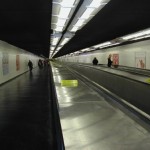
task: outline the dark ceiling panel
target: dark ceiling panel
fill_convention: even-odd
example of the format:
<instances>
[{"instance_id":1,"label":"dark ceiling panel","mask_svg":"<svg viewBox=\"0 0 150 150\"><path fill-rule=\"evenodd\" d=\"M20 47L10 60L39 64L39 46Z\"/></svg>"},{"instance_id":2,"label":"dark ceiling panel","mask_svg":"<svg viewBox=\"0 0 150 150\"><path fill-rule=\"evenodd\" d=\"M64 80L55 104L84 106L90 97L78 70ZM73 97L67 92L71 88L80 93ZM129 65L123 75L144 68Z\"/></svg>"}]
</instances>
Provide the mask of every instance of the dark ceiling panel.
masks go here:
<instances>
[{"instance_id":1,"label":"dark ceiling panel","mask_svg":"<svg viewBox=\"0 0 150 150\"><path fill-rule=\"evenodd\" d=\"M150 12L150 1L148 0L111 0L91 21L80 30L76 32L75 36L54 56L57 57L73 52L77 51L84 48L88 47L107 41L112 40L118 37L144 29L150 27L150 18L149 20Z\"/></svg>"},{"instance_id":2,"label":"dark ceiling panel","mask_svg":"<svg viewBox=\"0 0 150 150\"><path fill-rule=\"evenodd\" d=\"M0 27L0 39L18 47L22 48L31 52L39 55L41 54L46 56L47 57L49 56L49 52L51 25L51 19L52 1L50 0L11 0L13 1L7 0L1 0L0 3L0 20L1 18Z\"/></svg>"}]
</instances>

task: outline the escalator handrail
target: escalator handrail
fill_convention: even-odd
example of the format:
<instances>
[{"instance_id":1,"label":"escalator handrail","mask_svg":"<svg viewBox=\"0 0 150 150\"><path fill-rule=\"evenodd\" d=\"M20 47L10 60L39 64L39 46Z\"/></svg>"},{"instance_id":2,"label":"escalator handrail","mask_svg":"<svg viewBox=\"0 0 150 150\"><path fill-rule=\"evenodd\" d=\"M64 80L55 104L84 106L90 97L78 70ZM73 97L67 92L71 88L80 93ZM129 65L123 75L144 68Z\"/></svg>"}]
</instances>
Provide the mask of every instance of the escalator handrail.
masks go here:
<instances>
[{"instance_id":1,"label":"escalator handrail","mask_svg":"<svg viewBox=\"0 0 150 150\"><path fill-rule=\"evenodd\" d=\"M50 65L49 67L49 83L50 83L49 87L50 97L52 101L52 110L54 125L55 141L55 142L57 149L58 150L65 150L64 141L62 131L60 120L59 111L58 99L57 99L55 86L53 77L52 74L52 70Z\"/></svg>"}]
</instances>

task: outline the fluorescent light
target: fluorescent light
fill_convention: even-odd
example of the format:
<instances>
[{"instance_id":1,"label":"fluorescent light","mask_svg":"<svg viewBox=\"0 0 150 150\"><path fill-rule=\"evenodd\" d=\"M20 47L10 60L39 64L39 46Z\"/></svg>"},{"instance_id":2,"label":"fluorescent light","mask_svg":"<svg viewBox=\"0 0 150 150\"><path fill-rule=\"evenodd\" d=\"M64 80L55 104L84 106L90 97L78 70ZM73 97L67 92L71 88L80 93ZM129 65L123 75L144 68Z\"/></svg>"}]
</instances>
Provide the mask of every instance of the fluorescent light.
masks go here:
<instances>
[{"instance_id":1,"label":"fluorescent light","mask_svg":"<svg viewBox=\"0 0 150 150\"><path fill-rule=\"evenodd\" d=\"M140 33L136 33L132 36L136 37L143 36L145 34L142 32L138 32Z\"/></svg>"},{"instance_id":2,"label":"fluorescent light","mask_svg":"<svg viewBox=\"0 0 150 150\"><path fill-rule=\"evenodd\" d=\"M64 26L66 22L66 19L64 19L58 18L58 20L56 24L58 26Z\"/></svg>"},{"instance_id":3,"label":"fluorescent light","mask_svg":"<svg viewBox=\"0 0 150 150\"><path fill-rule=\"evenodd\" d=\"M56 45L59 39L60 38L54 38L52 42L52 45Z\"/></svg>"},{"instance_id":4,"label":"fluorescent light","mask_svg":"<svg viewBox=\"0 0 150 150\"><path fill-rule=\"evenodd\" d=\"M63 0L60 4L64 7L72 7L74 4L76 0Z\"/></svg>"},{"instance_id":5,"label":"fluorescent light","mask_svg":"<svg viewBox=\"0 0 150 150\"><path fill-rule=\"evenodd\" d=\"M59 51L55 51L53 55L54 55Z\"/></svg>"},{"instance_id":6,"label":"fluorescent light","mask_svg":"<svg viewBox=\"0 0 150 150\"><path fill-rule=\"evenodd\" d=\"M71 30L72 32L76 32L77 31L79 27L78 26L74 26Z\"/></svg>"},{"instance_id":7,"label":"fluorescent light","mask_svg":"<svg viewBox=\"0 0 150 150\"><path fill-rule=\"evenodd\" d=\"M101 46L101 48L107 47L110 46L117 45L121 43L112 43L114 44L110 44Z\"/></svg>"},{"instance_id":8,"label":"fluorescent light","mask_svg":"<svg viewBox=\"0 0 150 150\"><path fill-rule=\"evenodd\" d=\"M122 37L122 39L127 40L129 40L133 38L138 38L142 36L144 36L150 34L150 30L146 30L142 31L135 33L125 36Z\"/></svg>"},{"instance_id":9,"label":"fluorescent light","mask_svg":"<svg viewBox=\"0 0 150 150\"><path fill-rule=\"evenodd\" d=\"M64 38L60 45L63 45L67 43L70 39L71 38Z\"/></svg>"},{"instance_id":10,"label":"fluorescent light","mask_svg":"<svg viewBox=\"0 0 150 150\"><path fill-rule=\"evenodd\" d=\"M83 3L81 7L77 13L68 29L69 31L74 32L75 32L83 27L92 17L96 15L97 12L100 11L101 7L98 6L103 5L104 5L108 3L109 0L88 0L84 2ZM69 1L71 0L67 0Z\"/></svg>"},{"instance_id":11,"label":"fluorescent light","mask_svg":"<svg viewBox=\"0 0 150 150\"><path fill-rule=\"evenodd\" d=\"M85 20L86 19L79 19L75 25L73 26L82 26Z\"/></svg>"},{"instance_id":12,"label":"fluorescent light","mask_svg":"<svg viewBox=\"0 0 150 150\"><path fill-rule=\"evenodd\" d=\"M53 50L56 48L54 47L49 48L52 50Z\"/></svg>"},{"instance_id":13,"label":"fluorescent light","mask_svg":"<svg viewBox=\"0 0 150 150\"><path fill-rule=\"evenodd\" d=\"M80 18L81 19L88 19L93 11L94 11L94 8L87 8L83 14Z\"/></svg>"},{"instance_id":14,"label":"fluorescent light","mask_svg":"<svg viewBox=\"0 0 150 150\"><path fill-rule=\"evenodd\" d=\"M146 38L150 37L150 35L145 35L144 38Z\"/></svg>"},{"instance_id":15,"label":"fluorescent light","mask_svg":"<svg viewBox=\"0 0 150 150\"><path fill-rule=\"evenodd\" d=\"M55 29L55 31L61 31L59 32L63 31L63 28L65 27L61 26L57 26Z\"/></svg>"},{"instance_id":16,"label":"fluorescent light","mask_svg":"<svg viewBox=\"0 0 150 150\"><path fill-rule=\"evenodd\" d=\"M95 48L102 47L100 46L105 46L111 44L111 42L107 42L93 46Z\"/></svg>"},{"instance_id":17,"label":"fluorescent light","mask_svg":"<svg viewBox=\"0 0 150 150\"><path fill-rule=\"evenodd\" d=\"M134 38L133 40L137 40L145 38L146 37L136 37L138 38Z\"/></svg>"},{"instance_id":18,"label":"fluorescent light","mask_svg":"<svg viewBox=\"0 0 150 150\"><path fill-rule=\"evenodd\" d=\"M93 0L89 6L87 7L92 7L97 8L102 4L102 0Z\"/></svg>"},{"instance_id":19,"label":"fluorescent light","mask_svg":"<svg viewBox=\"0 0 150 150\"><path fill-rule=\"evenodd\" d=\"M58 41L60 39L58 38L53 38L53 41Z\"/></svg>"},{"instance_id":20,"label":"fluorescent light","mask_svg":"<svg viewBox=\"0 0 150 150\"><path fill-rule=\"evenodd\" d=\"M92 46L95 48L101 47L98 45L94 45L96 46Z\"/></svg>"},{"instance_id":21,"label":"fluorescent light","mask_svg":"<svg viewBox=\"0 0 150 150\"><path fill-rule=\"evenodd\" d=\"M89 48L87 48L80 50L80 51L84 52L89 50Z\"/></svg>"},{"instance_id":22,"label":"fluorescent light","mask_svg":"<svg viewBox=\"0 0 150 150\"><path fill-rule=\"evenodd\" d=\"M70 14L71 8L66 7L68 8L62 7L61 6L59 14L59 18L68 18L69 14Z\"/></svg>"},{"instance_id":23,"label":"fluorescent light","mask_svg":"<svg viewBox=\"0 0 150 150\"><path fill-rule=\"evenodd\" d=\"M150 35L146 35L144 36L135 38L132 40L137 40L146 38L150 37Z\"/></svg>"},{"instance_id":24,"label":"fluorescent light","mask_svg":"<svg viewBox=\"0 0 150 150\"><path fill-rule=\"evenodd\" d=\"M143 32L146 34L150 34L150 29Z\"/></svg>"},{"instance_id":25,"label":"fluorescent light","mask_svg":"<svg viewBox=\"0 0 150 150\"><path fill-rule=\"evenodd\" d=\"M100 44L100 46L103 46L111 44L111 42L107 42Z\"/></svg>"},{"instance_id":26,"label":"fluorescent light","mask_svg":"<svg viewBox=\"0 0 150 150\"><path fill-rule=\"evenodd\" d=\"M58 51L62 48L60 47L58 47L57 50Z\"/></svg>"},{"instance_id":27,"label":"fluorescent light","mask_svg":"<svg viewBox=\"0 0 150 150\"><path fill-rule=\"evenodd\" d=\"M106 46L110 45L112 43L110 42L107 42L93 46L95 48Z\"/></svg>"},{"instance_id":28,"label":"fluorescent light","mask_svg":"<svg viewBox=\"0 0 150 150\"><path fill-rule=\"evenodd\" d=\"M121 44L119 42L115 43L107 42L100 45L102 46L99 46L100 48L109 47L111 46Z\"/></svg>"},{"instance_id":29,"label":"fluorescent light","mask_svg":"<svg viewBox=\"0 0 150 150\"><path fill-rule=\"evenodd\" d=\"M133 35L130 35L122 37L123 40L128 40L134 37Z\"/></svg>"}]
</instances>

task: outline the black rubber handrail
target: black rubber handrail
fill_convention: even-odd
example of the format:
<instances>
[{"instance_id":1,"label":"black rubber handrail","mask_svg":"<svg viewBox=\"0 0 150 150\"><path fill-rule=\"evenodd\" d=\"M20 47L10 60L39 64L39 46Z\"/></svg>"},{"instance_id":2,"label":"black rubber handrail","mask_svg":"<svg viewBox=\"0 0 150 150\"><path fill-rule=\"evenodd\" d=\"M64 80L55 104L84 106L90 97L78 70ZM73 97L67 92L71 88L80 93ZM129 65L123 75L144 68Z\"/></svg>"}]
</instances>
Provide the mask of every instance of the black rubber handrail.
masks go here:
<instances>
[{"instance_id":1,"label":"black rubber handrail","mask_svg":"<svg viewBox=\"0 0 150 150\"><path fill-rule=\"evenodd\" d=\"M54 131L53 131L55 136L54 139L54 143L56 147L56 150L65 150L64 141L62 131L60 120L59 111L59 106L56 94L56 91L53 78L52 74L52 70L50 65L49 68L49 75L48 73L49 79L49 84L50 82L49 88L50 96L49 94L52 104L52 111L54 126Z\"/></svg>"},{"instance_id":2,"label":"black rubber handrail","mask_svg":"<svg viewBox=\"0 0 150 150\"><path fill-rule=\"evenodd\" d=\"M119 65L117 68L113 67L111 68L115 69L129 72L134 73L141 75L150 76L150 70L146 69L137 68L135 67L131 67ZM105 67L107 67L107 65L101 64L100 65L100 66Z\"/></svg>"},{"instance_id":3,"label":"black rubber handrail","mask_svg":"<svg viewBox=\"0 0 150 150\"><path fill-rule=\"evenodd\" d=\"M136 68L135 67L121 66L120 65L116 68L112 66L112 69L114 69L127 72L140 75L150 77L150 70L146 69ZM98 64L97 67L100 66L101 67L108 68L106 64ZM92 66L94 65L82 63L78 63L78 65L91 66ZM76 63L71 63L74 64Z\"/></svg>"}]
</instances>

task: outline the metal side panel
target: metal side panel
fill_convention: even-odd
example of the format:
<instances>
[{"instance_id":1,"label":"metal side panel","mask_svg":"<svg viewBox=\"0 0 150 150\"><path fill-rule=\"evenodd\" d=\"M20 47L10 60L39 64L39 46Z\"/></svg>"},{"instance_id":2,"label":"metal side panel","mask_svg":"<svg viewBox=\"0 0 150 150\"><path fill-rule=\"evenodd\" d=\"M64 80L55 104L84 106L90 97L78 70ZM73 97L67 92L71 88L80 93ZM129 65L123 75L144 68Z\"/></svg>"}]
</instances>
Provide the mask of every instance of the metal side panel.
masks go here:
<instances>
[{"instance_id":1,"label":"metal side panel","mask_svg":"<svg viewBox=\"0 0 150 150\"><path fill-rule=\"evenodd\" d=\"M75 70L81 74L87 77L88 79L93 81L119 96L138 108L139 109L150 115L150 109L149 92L150 86L149 84L145 84L141 82L138 82L135 80L130 79L125 77L110 73L111 71L112 73L111 69L110 72L106 72L98 69L85 67L83 66L72 66L71 68Z\"/></svg>"}]
</instances>

